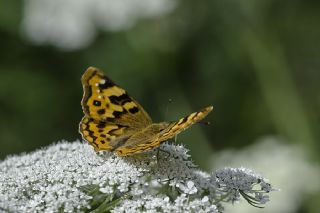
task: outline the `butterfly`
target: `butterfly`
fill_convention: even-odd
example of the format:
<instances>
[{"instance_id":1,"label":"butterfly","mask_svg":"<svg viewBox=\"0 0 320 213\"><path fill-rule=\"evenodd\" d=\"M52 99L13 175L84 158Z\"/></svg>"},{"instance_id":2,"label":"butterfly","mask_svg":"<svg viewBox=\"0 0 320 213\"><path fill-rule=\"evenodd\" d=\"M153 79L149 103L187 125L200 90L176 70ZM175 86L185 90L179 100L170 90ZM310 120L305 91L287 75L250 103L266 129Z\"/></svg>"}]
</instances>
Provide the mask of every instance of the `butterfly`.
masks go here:
<instances>
[{"instance_id":1,"label":"butterfly","mask_svg":"<svg viewBox=\"0 0 320 213\"><path fill-rule=\"evenodd\" d=\"M213 107L209 106L197 112L191 114L176 121L168 122L153 123L149 115L137 101L130 97L126 91L117 85L105 75L97 68L93 67L89 67L82 76L81 80L84 93L81 103L84 114L79 126L79 131L83 138L93 146L96 151L105 150L117 153L118 156L128 156L144 152L160 146L160 144L175 136L193 124L201 120L205 117L212 111Z\"/></svg>"}]
</instances>

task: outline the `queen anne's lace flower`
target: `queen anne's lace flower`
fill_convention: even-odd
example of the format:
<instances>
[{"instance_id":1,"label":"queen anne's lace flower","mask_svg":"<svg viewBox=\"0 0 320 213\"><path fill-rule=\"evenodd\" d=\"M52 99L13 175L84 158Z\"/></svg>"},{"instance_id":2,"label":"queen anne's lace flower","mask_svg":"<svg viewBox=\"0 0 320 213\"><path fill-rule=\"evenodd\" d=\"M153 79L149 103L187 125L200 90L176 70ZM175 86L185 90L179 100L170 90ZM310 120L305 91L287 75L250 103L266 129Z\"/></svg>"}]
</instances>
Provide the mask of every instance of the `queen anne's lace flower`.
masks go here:
<instances>
[{"instance_id":1,"label":"queen anne's lace flower","mask_svg":"<svg viewBox=\"0 0 320 213\"><path fill-rule=\"evenodd\" d=\"M271 185L268 183L266 179L261 176L256 174L251 170L244 168L225 168L223 169L217 170L215 174L216 178L215 182L216 182L219 192L222 192L222 197L226 195L227 200L231 200L232 202L239 201L240 195L242 195L248 202L254 206L259 207L260 204L264 204L269 201L269 197L264 193L269 193L272 189Z\"/></svg>"},{"instance_id":2,"label":"queen anne's lace flower","mask_svg":"<svg viewBox=\"0 0 320 213\"><path fill-rule=\"evenodd\" d=\"M0 163L0 211L19 212L86 212L94 209L101 212L109 211L116 212L137 212L141 211L154 212L217 212L222 209L221 201L234 201L239 200L241 195L253 205L261 205L268 201L266 194L272 187L262 178L245 169L222 169L211 175L197 169L190 159L186 149L182 146L163 144L159 150L151 151L136 157L118 157L111 153L102 153L96 154L89 145L77 142L71 143L63 142L32 153L9 157ZM254 201L247 198L249 193L253 193L255 197ZM261 185L260 191L253 189L254 185Z\"/></svg>"}]
</instances>

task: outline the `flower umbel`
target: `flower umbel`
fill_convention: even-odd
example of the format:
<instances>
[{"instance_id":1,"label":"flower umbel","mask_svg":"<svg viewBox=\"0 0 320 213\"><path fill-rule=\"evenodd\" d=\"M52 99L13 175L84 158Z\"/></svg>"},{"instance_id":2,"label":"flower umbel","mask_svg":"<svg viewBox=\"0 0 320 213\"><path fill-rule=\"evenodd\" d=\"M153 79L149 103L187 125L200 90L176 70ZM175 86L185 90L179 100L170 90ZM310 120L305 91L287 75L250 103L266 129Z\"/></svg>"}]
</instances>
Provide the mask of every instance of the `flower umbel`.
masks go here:
<instances>
[{"instance_id":1,"label":"flower umbel","mask_svg":"<svg viewBox=\"0 0 320 213\"><path fill-rule=\"evenodd\" d=\"M225 168L216 171L215 173L217 188L220 193L221 191L221 196L224 200L233 202L239 201L241 195L244 199L248 201L248 203L255 207L262 208L261 204L262 205L269 201L269 196L266 194L273 190L271 186L266 179L261 176L256 174L251 170L244 168Z\"/></svg>"},{"instance_id":2,"label":"flower umbel","mask_svg":"<svg viewBox=\"0 0 320 213\"><path fill-rule=\"evenodd\" d=\"M119 157L111 153L102 153L96 154L89 145L76 142L72 143L62 142L32 153L9 157L0 163L0 210L12 212L87 212L91 211L98 212L146 212L217 212L223 210L221 201L234 201L239 200L240 194L251 204L257 206L265 203L269 198L264 194L271 190L271 186L262 177L242 168L238 169L229 168L218 170L216 174L211 175L196 168L183 146L163 144L160 148L135 157ZM258 190L253 188L258 185L262 188Z\"/></svg>"}]
</instances>

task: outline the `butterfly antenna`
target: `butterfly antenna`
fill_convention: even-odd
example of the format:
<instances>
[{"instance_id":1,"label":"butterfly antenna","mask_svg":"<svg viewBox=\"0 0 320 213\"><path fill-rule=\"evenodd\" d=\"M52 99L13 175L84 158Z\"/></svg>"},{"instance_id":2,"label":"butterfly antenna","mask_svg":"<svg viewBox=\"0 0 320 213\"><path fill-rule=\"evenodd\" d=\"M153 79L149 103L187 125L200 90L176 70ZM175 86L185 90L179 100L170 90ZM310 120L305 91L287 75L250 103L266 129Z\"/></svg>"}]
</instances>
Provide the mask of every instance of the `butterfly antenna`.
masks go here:
<instances>
[{"instance_id":1,"label":"butterfly antenna","mask_svg":"<svg viewBox=\"0 0 320 213\"><path fill-rule=\"evenodd\" d=\"M169 97L166 108L165 114L164 118L165 116L165 120L167 120L168 111L169 107L169 103L170 105L172 103L172 99L170 98Z\"/></svg>"}]
</instances>

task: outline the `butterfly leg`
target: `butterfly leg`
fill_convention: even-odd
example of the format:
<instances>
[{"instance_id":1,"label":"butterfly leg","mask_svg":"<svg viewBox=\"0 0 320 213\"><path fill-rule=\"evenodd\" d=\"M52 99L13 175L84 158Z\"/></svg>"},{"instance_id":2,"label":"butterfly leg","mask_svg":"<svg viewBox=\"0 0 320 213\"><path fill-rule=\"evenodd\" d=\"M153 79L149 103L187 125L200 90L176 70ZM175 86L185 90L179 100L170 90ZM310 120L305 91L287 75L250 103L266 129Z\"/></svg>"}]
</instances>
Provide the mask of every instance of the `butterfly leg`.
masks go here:
<instances>
[{"instance_id":1,"label":"butterfly leg","mask_svg":"<svg viewBox=\"0 0 320 213\"><path fill-rule=\"evenodd\" d=\"M164 159L167 159L170 155L170 153L164 150L159 147L158 149L157 147L156 156L156 162L159 167L160 165L159 161L160 163L160 151L167 153L169 155Z\"/></svg>"},{"instance_id":2,"label":"butterfly leg","mask_svg":"<svg viewBox=\"0 0 320 213\"><path fill-rule=\"evenodd\" d=\"M159 157L160 149L159 151L160 148L157 149L156 157L157 165L159 161Z\"/></svg>"},{"instance_id":3,"label":"butterfly leg","mask_svg":"<svg viewBox=\"0 0 320 213\"><path fill-rule=\"evenodd\" d=\"M157 150L156 157L156 162L158 167L160 167L160 151L164 152L168 154L169 155L165 158L163 159L166 160L170 155L170 153L164 150L159 147Z\"/></svg>"},{"instance_id":4,"label":"butterfly leg","mask_svg":"<svg viewBox=\"0 0 320 213\"><path fill-rule=\"evenodd\" d=\"M165 153L168 154L166 158L164 158L164 160L168 159L170 156L171 155L170 152L167 151L162 149L159 147L157 150L157 162L160 158L158 157L160 157L159 152L160 154L160 151Z\"/></svg>"}]
</instances>

